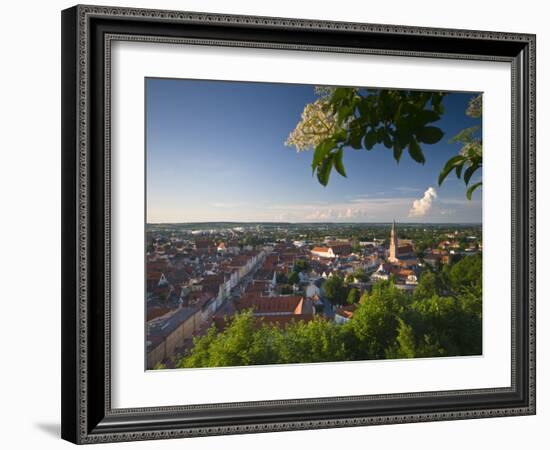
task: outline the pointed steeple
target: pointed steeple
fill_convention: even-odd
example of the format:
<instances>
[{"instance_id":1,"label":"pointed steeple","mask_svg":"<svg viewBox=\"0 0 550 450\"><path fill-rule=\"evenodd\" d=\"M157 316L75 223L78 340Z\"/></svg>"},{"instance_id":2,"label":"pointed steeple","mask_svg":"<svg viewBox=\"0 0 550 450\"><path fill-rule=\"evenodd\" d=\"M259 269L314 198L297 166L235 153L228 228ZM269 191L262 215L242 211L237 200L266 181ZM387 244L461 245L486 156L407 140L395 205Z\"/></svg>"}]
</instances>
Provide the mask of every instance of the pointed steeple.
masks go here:
<instances>
[{"instance_id":1,"label":"pointed steeple","mask_svg":"<svg viewBox=\"0 0 550 450\"><path fill-rule=\"evenodd\" d=\"M389 256L389 261L394 263L397 259L398 253L398 238L396 224L395 220L393 220L393 222L390 235Z\"/></svg>"}]
</instances>

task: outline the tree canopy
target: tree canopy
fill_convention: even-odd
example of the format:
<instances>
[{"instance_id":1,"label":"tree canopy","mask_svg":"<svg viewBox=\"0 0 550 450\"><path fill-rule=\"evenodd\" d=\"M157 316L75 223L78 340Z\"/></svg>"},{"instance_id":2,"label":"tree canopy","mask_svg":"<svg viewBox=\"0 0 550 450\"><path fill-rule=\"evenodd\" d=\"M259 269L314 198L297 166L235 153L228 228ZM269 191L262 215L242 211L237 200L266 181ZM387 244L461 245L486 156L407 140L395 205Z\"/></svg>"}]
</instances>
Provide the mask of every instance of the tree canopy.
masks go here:
<instances>
[{"instance_id":1,"label":"tree canopy","mask_svg":"<svg viewBox=\"0 0 550 450\"><path fill-rule=\"evenodd\" d=\"M326 280L323 285L322 288L325 297L329 300L331 304L336 305L341 305L345 303L348 294L348 290L344 283L344 280L338 275L333 275Z\"/></svg>"},{"instance_id":2,"label":"tree canopy","mask_svg":"<svg viewBox=\"0 0 550 450\"><path fill-rule=\"evenodd\" d=\"M357 288L354 288L350 289L347 297L346 302L351 305L352 304L354 304L358 302L360 298L360 293L358 289Z\"/></svg>"},{"instance_id":3,"label":"tree canopy","mask_svg":"<svg viewBox=\"0 0 550 450\"><path fill-rule=\"evenodd\" d=\"M253 316L251 310L235 315L225 330L219 332L213 325L204 336L195 338L192 350L177 362L177 367L207 367L362 360L392 358L412 358L423 357L480 355L482 348L481 323L482 317L481 298L481 255L467 257L455 264L443 276L424 271L416 292L411 295L399 289L390 281L377 282L370 293L365 293L357 304L357 308L349 321L341 325L317 316L309 322L295 321L283 328L264 323Z\"/></svg>"}]
</instances>

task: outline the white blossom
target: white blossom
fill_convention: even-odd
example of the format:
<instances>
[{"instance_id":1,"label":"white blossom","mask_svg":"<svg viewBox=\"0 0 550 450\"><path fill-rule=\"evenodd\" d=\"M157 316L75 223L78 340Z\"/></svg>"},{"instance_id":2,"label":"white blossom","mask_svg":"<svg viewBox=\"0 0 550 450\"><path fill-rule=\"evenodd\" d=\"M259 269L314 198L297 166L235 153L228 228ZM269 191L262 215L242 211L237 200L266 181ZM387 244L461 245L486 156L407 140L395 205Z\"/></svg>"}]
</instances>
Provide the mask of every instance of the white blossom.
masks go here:
<instances>
[{"instance_id":1,"label":"white blossom","mask_svg":"<svg viewBox=\"0 0 550 450\"><path fill-rule=\"evenodd\" d=\"M471 116L469 117L477 118L481 117L482 113L482 94L480 94L470 100L468 106L466 110L466 115Z\"/></svg>"},{"instance_id":2,"label":"white blossom","mask_svg":"<svg viewBox=\"0 0 550 450\"><path fill-rule=\"evenodd\" d=\"M296 127L289 135L285 143L286 146L295 146L298 152L313 148L321 142L331 136L337 131L338 127L336 116L328 100L322 98L306 105L302 113L300 122L296 126Z\"/></svg>"},{"instance_id":3,"label":"white blossom","mask_svg":"<svg viewBox=\"0 0 550 450\"><path fill-rule=\"evenodd\" d=\"M460 155L470 158L477 156L482 156L482 145L480 140L475 140L468 142L463 145L459 152Z\"/></svg>"}]
</instances>

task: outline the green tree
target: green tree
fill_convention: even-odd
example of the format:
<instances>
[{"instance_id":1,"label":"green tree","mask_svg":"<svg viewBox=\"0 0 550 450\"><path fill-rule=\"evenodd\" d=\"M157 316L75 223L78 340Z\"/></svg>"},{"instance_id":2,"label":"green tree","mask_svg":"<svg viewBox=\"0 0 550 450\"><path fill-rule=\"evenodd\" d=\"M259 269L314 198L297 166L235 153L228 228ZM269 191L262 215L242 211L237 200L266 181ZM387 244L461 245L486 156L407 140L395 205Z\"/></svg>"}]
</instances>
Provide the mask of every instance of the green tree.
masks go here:
<instances>
[{"instance_id":1,"label":"green tree","mask_svg":"<svg viewBox=\"0 0 550 450\"><path fill-rule=\"evenodd\" d=\"M394 345L388 347L385 352L385 358L392 359L415 358L418 354L414 332L411 326L406 324L401 318L398 318L398 325L396 341Z\"/></svg>"},{"instance_id":2,"label":"green tree","mask_svg":"<svg viewBox=\"0 0 550 450\"><path fill-rule=\"evenodd\" d=\"M273 328L265 325L259 327L250 310L233 316L230 324L223 333L218 333L212 326L204 337L194 338L194 346L189 356L182 359L178 365L180 367L207 367L244 366L254 364L266 364L275 363L278 359L272 343Z\"/></svg>"},{"instance_id":3,"label":"green tree","mask_svg":"<svg viewBox=\"0 0 550 450\"><path fill-rule=\"evenodd\" d=\"M366 273L365 269L360 267L353 272L353 277L357 279L361 282L368 282L370 279L370 275Z\"/></svg>"},{"instance_id":4,"label":"green tree","mask_svg":"<svg viewBox=\"0 0 550 450\"><path fill-rule=\"evenodd\" d=\"M371 293L364 295L351 320L344 325L352 328L355 344L352 349L354 359L381 359L385 357L386 348L394 343L397 336L398 318L402 310L407 303L407 296L390 282L382 282L374 285Z\"/></svg>"},{"instance_id":5,"label":"green tree","mask_svg":"<svg viewBox=\"0 0 550 450\"><path fill-rule=\"evenodd\" d=\"M298 272L298 273L303 272L309 270L310 265L309 264L307 260L299 259L297 260L296 260L293 266L293 271Z\"/></svg>"},{"instance_id":6,"label":"green tree","mask_svg":"<svg viewBox=\"0 0 550 450\"><path fill-rule=\"evenodd\" d=\"M340 361L349 359L348 352L346 348L346 337L347 330L341 328L321 318L317 318L307 323L302 321L293 323L285 328L284 332L276 332L275 346L278 356L279 363L300 363L317 362Z\"/></svg>"},{"instance_id":7,"label":"green tree","mask_svg":"<svg viewBox=\"0 0 550 450\"><path fill-rule=\"evenodd\" d=\"M218 333L215 326L211 326L203 337L193 337L193 348L190 355L180 360L176 367L182 368L197 367L213 367L209 351L211 345L218 339Z\"/></svg>"},{"instance_id":8,"label":"green tree","mask_svg":"<svg viewBox=\"0 0 550 450\"><path fill-rule=\"evenodd\" d=\"M435 295L440 293L442 287L437 275L433 272L428 270L424 270L421 274L419 282L413 293L413 298L416 299L429 298Z\"/></svg>"},{"instance_id":9,"label":"green tree","mask_svg":"<svg viewBox=\"0 0 550 450\"><path fill-rule=\"evenodd\" d=\"M467 256L458 262L452 265L449 271L449 278L450 286L454 292L460 292L465 288L475 287L477 286L481 287L482 281L482 254L477 254L475 255Z\"/></svg>"},{"instance_id":10,"label":"green tree","mask_svg":"<svg viewBox=\"0 0 550 450\"><path fill-rule=\"evenodd\" d=\"M294 271L289 275L288 279L288 283L292 285L297 284L300 282L298 272Z\"/></svg>"},{"instance_id":11,"label":"green tree","mask_svg":"<svg viewBox=\"0 0 550 450\"><path fill-rule=\"evenodd\" d=\"M351 305L351 304L358 303L360 296L359 290L356 288L352 288L351 290L350 288L347 298L347 303Z\"/></svg>"},{"instance_id":12,"label":"green tree","mask_svg":"<svg viewBox=\"0 0 550 450\"><path fill-rule=\"evenodd\" d=\"M475 316L481 321L482 315L482 289L480 284L475 286L463 288L461 293L458 297L461 302L461 305L464 311Z\"/></svg>"},{"instance_id":13,"label":"green tree","mask_svg":"<svg viewBox=\"0 0 550 450\"><path fill-rule=\"evenodd\" d=\"M349 354L347 347L347 330L318 317L308 322L300 321L292 322L283 329L267 324L259 324L249 311L236 315L228 326L223 332L219 333L212 329L203 337L195 338L195 344L190 353L179 361L178 367L210 367L244 365L299 363L349 360Z\"/></svg>"},{"instance_id":14,"label":"green tree","mask_svg":"<svg viewBox=\"0 0 550 450\"><path fill-rule=\"evenodd\" d=\"M341 305L345 303L347 295L347 290L344 284L344 280L338 275L334 275L328 278L324 283L322 287L324 295L333 305Z\"/></svg>"},{"instance_id":15,"label":"green tree","mask_svg":"<svg viewBox=\"0 0 550 450\"><path fill-rule=\"evenodd\" d=\"M430 298L414 301L404 319L411 326L415 333L417 352L417 356L455 356L476 355L481 354L481 318L465 307L465 303L459 298L434 295Z\"/></svg>"}]
</instances>

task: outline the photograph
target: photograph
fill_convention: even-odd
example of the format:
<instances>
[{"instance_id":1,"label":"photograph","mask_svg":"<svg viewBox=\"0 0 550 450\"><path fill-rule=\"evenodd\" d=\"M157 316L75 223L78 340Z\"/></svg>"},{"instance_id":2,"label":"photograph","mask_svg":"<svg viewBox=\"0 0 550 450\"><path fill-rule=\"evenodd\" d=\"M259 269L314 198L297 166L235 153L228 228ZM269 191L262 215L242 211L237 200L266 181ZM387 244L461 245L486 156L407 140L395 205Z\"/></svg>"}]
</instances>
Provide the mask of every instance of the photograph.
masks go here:
<instances>
[{"instance_id":1,"label":"photograph","mask_svg":"<svg viewBox=\"0 0 550 450\"><path fill-rule=\"evenodd\" d=\"M277 448L286 437L300 444L324 433L321 440L328 449L346 440L384 445L401 429L400 444L426 446L426 429L441 428L433 443L475 447L497 436L501 447L519 448L537 440L544 418L537 415L537 311L536 168L537 49L546 30L542 16L516 9L494 16L488 7L460 8L442 17L439 7L421 9L402 0L395 8L312 8L293 3L287 11L262 7L232 11L225 3L207 8L165 4L154 10L145 5L64 5L55 35L60 50L61 82L41 91L62 96L39 105L59 104L61 115L45 115L60 122L61 167L40 169L51 181L60 172L60 220L40 223L61 225L61 307L36 316L55 333L61 353L38 352L57 366L49 372L61 393L61 438L75 444L109 443L205 437ZM10 196L15 203L51 209L52 202ZM26 236L35 236L36 217L21 221ZM24 179L14 168L29 165L7 165L17 180ZM453 428L467 440L448 440ZM7 283L19 290L29 281ZM49 133L52 122L37 121ZM11 336L21 335L13 320ZM29 258L19 249L7 253Z\"/></svg>"},{"instance_id":2,"label":"photograph","mask_svg":"<svg viewBox=\"0 0 550 450\"><path fill-rule=\"evenodd\" d=\"M146 77L145 82L145 221L144 225L145 315L145 369L159 370L451 357L478 357L483 355L483 250L482 169L483 163L482 92L416 90L404 87L340 86Z\"/></svg>"}]
</instances>

